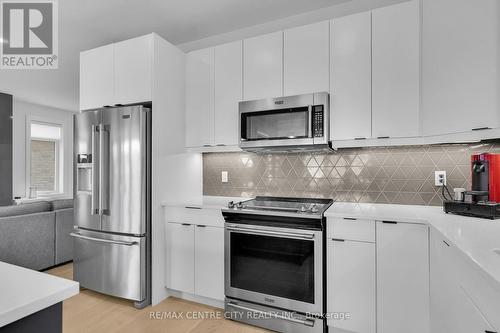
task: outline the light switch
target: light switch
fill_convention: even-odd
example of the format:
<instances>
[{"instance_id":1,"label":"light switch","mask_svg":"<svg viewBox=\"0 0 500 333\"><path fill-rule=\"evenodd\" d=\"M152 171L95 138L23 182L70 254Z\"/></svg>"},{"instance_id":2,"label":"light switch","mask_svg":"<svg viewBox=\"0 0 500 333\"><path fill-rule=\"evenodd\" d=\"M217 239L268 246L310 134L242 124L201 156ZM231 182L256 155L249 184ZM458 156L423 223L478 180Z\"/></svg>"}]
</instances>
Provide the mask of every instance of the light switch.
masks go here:
<instances>
[{"instance_id":1,"label":"light switch","mask_svg":"<svg viewBox=\"0 0 500 333\"><path fill-rule=\"evenodd\" d=\"M227 183L228 181L228 172L226 171L222 171L221 175L221 179L222 183Z\"/></svg>"}]
</instances>

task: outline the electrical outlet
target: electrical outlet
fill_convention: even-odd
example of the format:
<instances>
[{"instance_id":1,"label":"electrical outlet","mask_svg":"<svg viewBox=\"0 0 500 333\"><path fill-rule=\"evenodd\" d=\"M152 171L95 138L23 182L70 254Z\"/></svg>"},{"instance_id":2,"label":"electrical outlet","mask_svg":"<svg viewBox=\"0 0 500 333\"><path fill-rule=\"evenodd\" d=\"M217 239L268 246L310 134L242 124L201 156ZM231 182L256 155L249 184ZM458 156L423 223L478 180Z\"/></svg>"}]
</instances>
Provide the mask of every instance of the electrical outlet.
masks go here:
<instances>
[{"instance_id":1,"label":"electrical outlet","mask_svg":"<svg viewBox=\"0 0 500 333\"><path fill-rule=\"evenodd\" d=\"M222 171L221 176L221 182L223 183L227 183L228 181L228 172L226 171Z\"/></svg>"},{"instance_id":2,"label":"electrical outlet","mask_svg":"<svg viewBox=\"0 0 500 333\"><path fill-rule=\"evenodd\" d=\"M447 184L446 173L446 171L435 171L435 186L442 186Z\"/></svg>"}]
</instances>

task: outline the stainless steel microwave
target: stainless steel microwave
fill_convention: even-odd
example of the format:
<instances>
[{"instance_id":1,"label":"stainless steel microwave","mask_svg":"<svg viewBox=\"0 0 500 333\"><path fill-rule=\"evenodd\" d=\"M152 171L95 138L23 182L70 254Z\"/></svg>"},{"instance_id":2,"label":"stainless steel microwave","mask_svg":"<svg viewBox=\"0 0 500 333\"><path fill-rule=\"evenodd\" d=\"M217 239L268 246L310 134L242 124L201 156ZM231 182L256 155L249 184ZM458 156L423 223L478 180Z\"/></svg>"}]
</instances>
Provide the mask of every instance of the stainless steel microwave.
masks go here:
<instances>
[{"instance_id":1,"label":"stainless steel microwave","mask_svg":"<svg viewBox=\"0 0 500 333\"><path fill-rule=\"evenodd\" d=\"M281 150L285 151L302 150L315 150L328 149L329 129L329 94L325 92L249 101L239 102L239 145L241 149L252 151Z\"/></svg>"}]
</instances>

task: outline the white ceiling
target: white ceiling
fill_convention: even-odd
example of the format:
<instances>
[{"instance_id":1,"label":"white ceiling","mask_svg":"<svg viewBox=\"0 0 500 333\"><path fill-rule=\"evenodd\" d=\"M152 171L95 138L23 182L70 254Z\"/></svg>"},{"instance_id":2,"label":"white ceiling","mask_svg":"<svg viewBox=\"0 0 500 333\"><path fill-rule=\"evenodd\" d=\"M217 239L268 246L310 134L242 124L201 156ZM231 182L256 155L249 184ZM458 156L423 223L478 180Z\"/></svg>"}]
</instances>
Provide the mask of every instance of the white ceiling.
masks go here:
<instances>
[{"instance_id":1,"label":"white ceiling","mask_svg":"<svg viewBox=\"0 0 500 333\"><path fill-rule=\"evenodd\" d=\"M78 77L79 67L78 63L80 51L152 32L156 32L174 44L178 45L237 30L307 13L320 13L327 7L332 8L359 3L368 3L372 6L394 2L399 2L403 0L188 0L59 0L59 70L0 70L0 91L12 94L18 98L40 104L73 111L78 110Z\"/></svg>"}]
</instances>

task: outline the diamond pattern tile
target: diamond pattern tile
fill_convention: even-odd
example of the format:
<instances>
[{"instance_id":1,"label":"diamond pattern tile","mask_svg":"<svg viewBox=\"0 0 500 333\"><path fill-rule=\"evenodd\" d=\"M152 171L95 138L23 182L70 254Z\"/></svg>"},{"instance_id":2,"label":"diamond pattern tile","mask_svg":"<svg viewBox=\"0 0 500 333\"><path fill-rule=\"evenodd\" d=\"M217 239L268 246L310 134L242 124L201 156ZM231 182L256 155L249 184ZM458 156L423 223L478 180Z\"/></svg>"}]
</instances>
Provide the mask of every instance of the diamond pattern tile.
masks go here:
<instances>
[{"instance_id":1,"label":"diamond pattern tile","mask_svg":"<svg viewBox=\"0 0 500 333\"><path fill-rule=\"evenodd\" d=\"M328 153L284 153L263 155L248 153L203 153L203 190L205 195L250 197L261 195L332 198L338 201L390 203L424 205L441 205L441 191L434 186L434 170L446 170L450 187L461 187L470 188L470 154L482 152L491 152L500 153L500 144L486 144L476 145L459 144L449 145L402 147L384 147L340 150ZM229 183L221 183L221 171L229 171Z\"/></svg>"}]
</instances>

